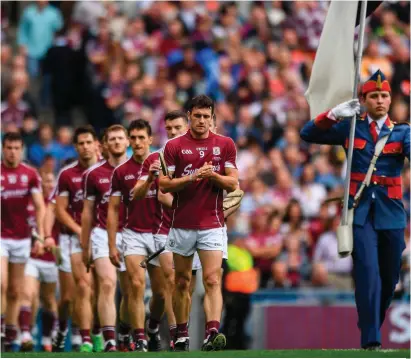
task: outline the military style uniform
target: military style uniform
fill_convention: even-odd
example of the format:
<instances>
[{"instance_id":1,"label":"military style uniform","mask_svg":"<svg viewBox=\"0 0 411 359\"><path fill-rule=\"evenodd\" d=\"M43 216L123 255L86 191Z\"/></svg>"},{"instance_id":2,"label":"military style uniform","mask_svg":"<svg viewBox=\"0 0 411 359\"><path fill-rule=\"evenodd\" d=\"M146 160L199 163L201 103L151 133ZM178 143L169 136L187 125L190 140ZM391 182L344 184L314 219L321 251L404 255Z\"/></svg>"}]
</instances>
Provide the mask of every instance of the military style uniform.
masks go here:
<instances>
[{"instance_id":1,"label":"military style uniform","mask_svg":"<svg viewBox=\"0 0 411 359\"><path fill-rule=\"evenodd\" d=\"M393 296L395 287L399 279L402 253L405 247L404 238L404 229L406 225L406 215L402 201L402 190L401 175L405 157L410 158L410 128L408 124L396 124L388 117L374 121L366 114L361 117L357 117L351 173L349 208L353 208L353 199L369 168L378 139L390 133L388 140L376 163L370 186L366 187L354 212L353 236L354 240L352 257L354 263L355 297L359 319L358 324L361 334L361 344L363 348L381 343L380 329ZM333 119L328 110L306 124L301 131L301 138L308 142L333 145L343 145L347 152L350 130L350 118L345 118L340 121ZM390 86L379 69L362 87L363 93L374 91L390 91Z\"/></svg>"}]
</instances>

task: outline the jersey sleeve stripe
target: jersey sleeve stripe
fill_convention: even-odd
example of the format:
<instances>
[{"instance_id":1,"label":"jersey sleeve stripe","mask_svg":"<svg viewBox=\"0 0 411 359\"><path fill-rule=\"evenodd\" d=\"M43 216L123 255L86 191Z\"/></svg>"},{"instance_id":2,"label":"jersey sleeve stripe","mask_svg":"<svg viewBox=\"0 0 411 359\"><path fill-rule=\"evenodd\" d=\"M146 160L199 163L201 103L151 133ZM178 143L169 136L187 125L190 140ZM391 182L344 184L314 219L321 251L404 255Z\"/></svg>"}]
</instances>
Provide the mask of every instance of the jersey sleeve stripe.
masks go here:
<instances>
[{"instance_id":1,"label":"jersey sleeve stripe","mask_svg":"<svg viewBox=\"0 0 411 359\"><path fill-rule=\"evenodd\" d=\"M70 168L75 167L78 163L78 161L76 161L68 165L61 169L57 177L56 181L56 185L53 190L50 194L48 199L52 201L53 197L58 195L63 196L68 196L68 191L67 194L59 193L59 182L60 178L64 171L65 171Z\"/></svg>"}]
</instances>

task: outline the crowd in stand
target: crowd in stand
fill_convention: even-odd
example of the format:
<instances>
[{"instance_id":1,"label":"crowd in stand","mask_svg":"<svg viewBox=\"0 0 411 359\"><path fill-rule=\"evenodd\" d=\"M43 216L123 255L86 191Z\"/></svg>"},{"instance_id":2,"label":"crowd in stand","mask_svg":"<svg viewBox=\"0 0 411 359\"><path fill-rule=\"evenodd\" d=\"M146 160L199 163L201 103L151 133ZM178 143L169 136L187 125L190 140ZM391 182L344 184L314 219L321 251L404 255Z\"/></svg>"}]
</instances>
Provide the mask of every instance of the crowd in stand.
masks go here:
<instances>
[{"instance_id":1,"label":"crowd in stand","mask_svg":"<svg viewBox=\"0 0 411 359\"><path fill-rule=\"evenodd\" d=\"M71 140L76 108L98 132L115 123L127 124L138 118L149 120L154 132L153 149L160 148L166 141L163 123L165 113L185 106L188 100L203 92L216 100L217 131L233 138L238 148L238 162L241 188L246 192L238 212L229 218L228 229L230 242L247 249L253 255L255 266L261 271L261 287L296 287L307 285L351 288L352 259L337 259L335 228L338 224L340 207L338 202L325 203L328 198L342 196L344 179L345 159L343 148L309 145L300 139L299 130L309 118L309 109L304 96L327 10L328 2L316 1L292 2L145 1L141 2L108 2L96 1L56 2L38 1L21 8L15 42L11 36L13 27L7 20L7 2L2 3L1 64L1 107L2 131L22 131L26 146L26 160L35 166L57 173L63 162L76 155ZM398 122L409 121L410 113L410 39L409 1L392 1L382 4L367 21L365 50L361 68L361 79L365 80L379 67L391 82L392 92L391 118ZM404 199L409 219L410 173L409 168L403 172ZM53 112L52 124L44 123L41 113L49 106ZM409 225L405 237L409 243Z\"/></svg>"}]
</instances>

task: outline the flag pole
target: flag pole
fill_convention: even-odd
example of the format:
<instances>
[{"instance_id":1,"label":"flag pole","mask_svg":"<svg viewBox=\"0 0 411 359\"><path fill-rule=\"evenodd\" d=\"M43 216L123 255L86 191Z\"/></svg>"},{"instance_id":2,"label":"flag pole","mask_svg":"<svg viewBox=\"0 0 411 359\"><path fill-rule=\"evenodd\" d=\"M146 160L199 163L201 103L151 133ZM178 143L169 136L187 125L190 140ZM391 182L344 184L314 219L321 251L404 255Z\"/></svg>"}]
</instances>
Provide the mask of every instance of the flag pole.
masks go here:
<instances>
[{"instance_id":1,"label":"flag pole","mask_svg":"<svg viewBox=\"0 0 411 359\"><path fill-rule=\"evenodd\" d=\"M342 218L341 225L348 225L348 211L349 191L350 179L352 163L353 149L355 133L356 123L356 116L354 115L351 120L351 121L348 150L347 155L347 163L346 176L344 190L343 210L342 214ZM363 49L363 43L364 37L366 16L367 0L358 2L361 4L360 20L359 37L356 60L355 73L353 95L353 99L358 97L358 87L360 80L360 72Z\"/></svg>"}]
</instances>

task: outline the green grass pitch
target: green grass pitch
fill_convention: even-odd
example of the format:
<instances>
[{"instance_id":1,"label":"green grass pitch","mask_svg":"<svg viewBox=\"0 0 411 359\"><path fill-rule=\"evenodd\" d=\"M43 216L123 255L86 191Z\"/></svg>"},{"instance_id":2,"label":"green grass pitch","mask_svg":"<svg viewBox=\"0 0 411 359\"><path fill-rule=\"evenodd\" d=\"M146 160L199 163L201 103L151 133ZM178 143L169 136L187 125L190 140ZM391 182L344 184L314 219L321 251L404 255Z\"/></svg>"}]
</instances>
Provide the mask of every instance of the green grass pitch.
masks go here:
<instances>
[{"instance_id":1,"label":"green grass pitch","mask_svg":"<svg viewBox=\"0 0 411 359\"><path fill-rule=\"evenodd\" d=\"M292 358L296 357L303 358L410 358L410 350L385 350L374 352L359 350L249 350L245 351L230 351L208 352L195 351L187 353L173 353L169 352L149 353L138 353L134 352L128 353L80 353L76 352L56 353L2 353L2 358L78 358L82 357L89 358L111 358L115 357L122 358L207 358L251 358L255 357L266 358Z\"/></svg>"}]
</instances>

